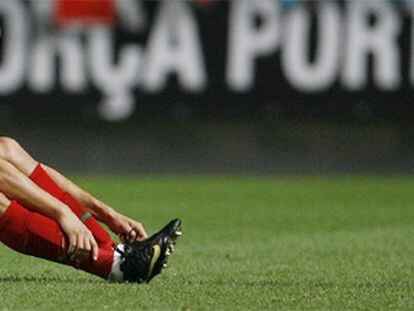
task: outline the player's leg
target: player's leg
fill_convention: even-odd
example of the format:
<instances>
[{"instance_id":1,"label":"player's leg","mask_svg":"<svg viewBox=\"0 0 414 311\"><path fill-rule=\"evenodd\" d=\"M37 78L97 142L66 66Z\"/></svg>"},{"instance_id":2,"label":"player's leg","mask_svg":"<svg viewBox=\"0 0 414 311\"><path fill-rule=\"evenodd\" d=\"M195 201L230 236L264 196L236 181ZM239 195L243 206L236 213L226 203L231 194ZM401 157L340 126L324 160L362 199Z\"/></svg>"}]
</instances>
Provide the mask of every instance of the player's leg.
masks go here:
<instances>
[{"instance_id":1,"label":"player's leg","mask_svg":"<svg viewBox=\"0 0 414 311\"><path fill-rule=\"evenodd\" d=\"M38 162L14 140L7 137L0 137L0 157L13 165L21 172L28 177L38 186L71 208L71 209L84 223L92 233L100 247L111 248L115 243L110 236L84 206L77 201L70 193L66 192L58 186L54 180L52 179Z\"/></svg>"},{"instance_id":2,"label":"player's leg","mask_svg":"<svg viewBox=\"0 0 414 311\"><path fill-rule=\"evenodd\" d=\"M29 178L41 188L50 193L71 208L71 209L93 234L100 248L112 248L116 243L112 239L110 235L85 207L68 192L59 187L43 168L41 164L38 164L35 169L30 175Z\"/></svg>"},{"instance_id":3,"label":"player's leg","mask_svg":"<svg viewBox=\"0 0 414 311\"><path fill-rule=\"evenodd\" d=\"M167 258L173 249L174 240L178 235L179 220L175 220L159 232L143 242L128 242L118 246L118 252L113 252L111 248L99 248L99 258L95 263L88 260L82 262L79 268L106 278L110 261L112 265L110 276L114 275L113 280L120 281L125 280L137 282L148 282L156 275L160 273L166 262ZM12 201L10 205L0 219L0 240L14 249L38 257L73 265L73 262L61 261L62 249L65 249L65 236L57 222L40 214L31 212L24 208L16 201ZM21 195L22 188L25 195L19 198L25 199L28 193L33 202L33 196L39 196L44 199L34 203L38 206L43 202L49 204L50 198L45 199L45 194L52 196L36 186L24 173L30 172L30 168L23 172L17 169L12 163L0 157L0 193L5 186L5 195L15 199L14 191ZM15 148L17 144L13 141L8 141L12 147L8 146L5 156L14 160L15 165L25 165L17 155L19 147ZM25 238L32 238L28 243ZM39 189L33 189L33 185ZM68 208L64 204L62 208ZM108 268L103 270L102 266ZM42 168L37 164L37 168Z\"/></svg>"},{"instance_id":4,"label":"player's leg","mask_svg":"<svg viewBox=\"0 0 414 311\"><path fill-rule=\"evenodd\" d=\"M79 264L64 257L64 249L68 242L62 230L57 222L43 215L28 210L21 205L16 201L10 201L7 197L0 193L0 241L12 249L18 252L75 267L106 279L110 277L113 266L114 259L117 255L111 250L100 248L98 260L91 260L90 254L86 254L83 260Z\"/></svg>"},{"instance_id":5,"label":"player's leg","mask_svg":"<svg viewBox=\"0 0 414 311\"><path fill-rule=\"evenodd\" d=\"M123 241L128 241L132 242L136 239L144 239L148 237L146 232L142 224L117 212L109 206L88 193L55 170L47 166L41 165L28 154L15 140L4 137L0 137L0 157L4 158L11 163L28 176L32 178L39 175L44 176L48 182L42 184L38 178L43 179L39 177L34 181L41 186L50 185L49 180L67 193L68 202L65 204L72 205L73 201L77 201L75 205L82 205L92 212L95 218L105 223L116 233L120 236ZM74 206L74 211L78 209ZM54 190L50 188L48 191ZM94 222L92 218L91 222Z\"/></svg>"},{"instance_id":6,"label":"player's leg","mask_svg":"<svg viewBox=\"0 0 414 311\"><path fill-rule=\"evenodd\" d=\"M40 188L10 163L1 158L0 159L0 192L10 199L14 199L24 203L33 210L42 213L51 218L56 219L66 212L69 212L69 208L63 203Z\"/></svg>"},{"instance_id":7,"label":"player's leg","mask_svg":"<svg viewBox=\"0 0 414 311\"><path fill-rule=\"evenodd\" d=\"M0 158L0 192L4 194L9 199L18 201L25 204L31 210L37 212L58 221L65 233L68 237L70 242L67 249L68 253L75 258L83 253L92 251L94 257L98 257L98 246L91 232L73 213L68 206L63 203L40 188L11 164Z\"/></svg>"},{"instance_id":8,"label":"player's leg","mask_svg":"<svg viewBox=\"0 0 414 311\"><path fill-rule=\"evenodd\" d=\"M172 221L164 228L144 242L137 241L133 243L119 245L116 252L110 249L99 248L99 255L97 260L93 260L88 252L80 263L76 263L65 256L64 249L68 242L66 236L57 222L43 215L28 210L16 201L11 201L0 193L0 241L15 251L36 257L45 259L74 267L109 280L121 282L126 281L142 283L148 282L155 276L159 274L165 265L178 232L178 228L181 222L177 220Z\"/></svg>"}]
</instances>

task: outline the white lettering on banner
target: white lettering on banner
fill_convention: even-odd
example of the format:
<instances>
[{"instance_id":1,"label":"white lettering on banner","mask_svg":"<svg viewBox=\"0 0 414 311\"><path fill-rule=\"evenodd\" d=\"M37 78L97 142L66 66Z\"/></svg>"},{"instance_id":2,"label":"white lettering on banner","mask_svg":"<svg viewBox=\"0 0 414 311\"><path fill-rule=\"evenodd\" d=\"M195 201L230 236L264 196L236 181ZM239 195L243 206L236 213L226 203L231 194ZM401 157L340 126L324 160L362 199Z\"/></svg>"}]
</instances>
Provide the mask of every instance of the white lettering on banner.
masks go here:
<instances>
[{"instance_id":1,"label":"white lettering on banner","mask_svg":"<svg viewBox=\"0 0 414 311\"><path fill-rule=\"evenodd\" d=\"M35 0L29 0L30 8L32 14L34 19L36 22L38 27L42 28L42 31L46 30L47 26L50 22L50 16L55 4L56 4L55 0L41 0L43 1Z\"/></svg>"},{"instance_id":2,"label":"white lettering on banner","mask_svg":"<svg viewBox=\"0 0 414 311\"><path fill-rule=\"evenodd\" d=\"M144 29L144 28L147 23L147 16L145 11L142 6L144 5L141 1L131 0L121 0L115 2L116 4L117 12L120 17L120 22L123 27L133 32L138 32Z\"/></svg>"},{"instance_id":3,"label":"white lettering on banner","mask_svg":"<svg viewBox=\"0 0 414 311\"><path fill-rule=\"evenodd\" d=\"M162 2L151 33L150 34L145 60L145 70L142 81L144 89L151 92L159 91L165 87L169 75L175 72L182 87L188 91L199 91L206 87L207 81L206 72L203 59L201 45L198 35L197 24L195 19L188 7L188 3L184 1L171 1Z\"/></svg>"},{"instance_id":4,"label":"white lettering on banner","mask_svg":"<svg viewBox=\"0 0 414 311\"><path fill-rule=\"evenodd\" d=\"M113 33L108 29L104 27L92 28L89 34L89 51L90 71L93 83L103 91L106 96L103 101L99 109L100 114L106 119L113 121L123 119L130 116L134 109L134 103L132 91L133 87L138 84L138 73L140 72L141 56L141 50L137 45L125 44L120 50L117 64L113 64L114 54L115 48L113 42Z\"/></svg>"},{"instance_id":5,"label":"white lettering on banner","mask_svg":"<svg viewBox=\"0 0 414 311\"><path fill-rule=\"evenodd\" d=\"M308 92L325 90L335 82L339 65L339 55L341 32L341 18L337 3L323 1L317 11L318 29L318 35L315 60L312 65L309 63L310 21L310 15L309 10L302 6L295 8L283 18L285 28L281 50L281 65L287 79L294 87Z\"/></svg>"},{"instance_id":6,"label":"white lettering on banner","mask_svg":"<svg viewBox=\"0 0 414 311\"><path fill-rule=\"evenodd\" d=\"M60 67L58 73L63 90L70 92L79 92L87 87L87 80L86 73L84 69L86 64L81 40L78 32L54 31L49 27L50 23L50 13L53 8L53 4L52 0L30 0L30 7L32 11L33 18L36 22L36 27L33 32L32 36L34 39L32 45L28 62L27 74L28 84L34 92L49 92L57 86L56 68L57 64L56 59L59 58L60 62Z\"/></svg>"},{"instance_id":7,"label":"white lettering on banner","mask_svg":"<svg viewBox=\"0 0 414 311\"><path fill-rule=\"evenodd\" d=\"M391 4L383 0L375 1L349 1L347 4L347 17L346 24L347 30L346 50L344 62L343 75L343 81L346 87L352 90L362 89L367 84L368 64L368 55L372 54L374 61L373 76L378 87L384 90L391 90L396 88L400 82L400 67L398 45L397 39L400 32L401 24L398 16ZM369 22L370 15L375 17L375 24L370 26Z\"/></svg>"},{"instance_id":8,"label":"white lettering on banner","mask_svg":"<svg viewBox=\"0 0 414 311\"><path fill-rule=\"evenodd\" d=\"M255 71L254 63L257 57L269 55L275 51L277 47L279 39L279 6L278 1L265 0L259 1L235 1L231 2L229 22L229 40L227 61L228 65L227 70L227 82L231 88L241 91L246 91L254 85ZM261 22L259 28L254 22L260 17Z\"/></svg>"},{"instance_id":9,"label":"white lettering on banner","mask_svg":"<svg viewBox=\"0 0 414 311\"><path fill-rule=\"evenodd\" d=\"M224 55L227 47L222 46L222 51L203 51L195 10L190 2L174 0L161 2L157 5L153 21L149 20L150 12L146 10L147 6L134 0L116 0L120 28L135 35L148 33L147 45L141 42L117 42L117 33L103 26L90 29L62 30L55 28L51 16L52 0L16 0L0 1L0 18L3 24L0 66L0 96L19 91L26 82L29 90L35 93L49 92L59 88L64 91L79 94L95 86L103 95L98 110L102 118L109 120L120 120L131 116L137 103L133 92L139 90L144 94L164 91L171 79L171 75L176 75L179 86L186 92L200 92L207 88L209 82L204 54L212 53L216 56ZM282 12L278 1L270 0L231 1L227 27L228 41L224 82L230 91L245 92L253 89L263 72L255 66L259 58L275 59L266 77L272 77L273 71L279 70L288 83L299 92L321 92L340 82L344 90L355 91L363 90L370 82L368 77L373 76L372 85L380 90L393 91L400 87L403 75L401 65L406 62L410 81L414 86L414 20L410 21L412 29L409 58L403 60L401 51L403 44L398 40L401 33L403 16L396 6L384 0L368 1L322 1L314 7L316 24L315 58L310 62L311 17L309 9L305 4ZM276 72L271 83L278 84ZM374 60L370 69L370 56Z\"/></svg>"},{"instance_id":10,"label":"white lettering on banner","mask_svg":"<svg viewBox=\"0 0 414 311\"><path fill-rule=\"evenodd\" d=\"M85 70L85 61L84 52L78 35L67 32L48 35L41 33L32 44L32 48L30 52L28 79L29 84L34 91L39 92L47 92L56 87L57 80L55 76L56 60L56 56L59 56L60 62L60 78L63 89L70 92L78 92L83 90L87 86L87 82Z\"/></svg>"},{"instance_id":11,"label":"white lettering on banner","mask_svg":"<svg viewBox=\"0 0 414 311\"><path fill-rule=\"evenodd\" d=\"M2 32L2 36L4 41L3 48L3 60L0 64L0 94L8 94L18 89L23 83L26 61L26 52L28 19L24 7L20 1L0 1L0 16L4 17L4 29Z\"/></svg>"}]
</instances>

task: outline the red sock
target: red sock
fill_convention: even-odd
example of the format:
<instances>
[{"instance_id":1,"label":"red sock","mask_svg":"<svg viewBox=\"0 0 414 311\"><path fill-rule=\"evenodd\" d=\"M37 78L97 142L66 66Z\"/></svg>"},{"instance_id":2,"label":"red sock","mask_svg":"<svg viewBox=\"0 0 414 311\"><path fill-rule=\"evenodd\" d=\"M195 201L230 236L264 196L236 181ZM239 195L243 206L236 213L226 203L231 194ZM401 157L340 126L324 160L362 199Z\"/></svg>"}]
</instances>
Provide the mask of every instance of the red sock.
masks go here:
<instances>
[{"instance_id":1,"label":"red sock","mask_svg":"<svg viewBox=\"0 0 414 311\"><path fill-rule=\"evenodd\" d=\"M91 260L89 253L80 264L62 258L63 252L62 245L68 245L68 241L57 222L43 215L27 210L14 200L0 219L0 240L9 247L19 252L33 256L72 266L101 277L107 279L111 271L114 253L112 249L99 249L99 258L95 261Z\"/></svg>"},{"instance_id":2,"label":"red sock","mask_svg":"<svg viewBox=\"0 0 414 311\"><path fill-rule=\"evenodd\" d=\"M111 249L113 248L111 247L117 244L113 241L108 233L100 224L89 212L85 207L70 194L59 187L55 182L47 173L42 167L39 163L29 178L41 188L67 205L83 222L92 233L94 236L100 248Z\"/></svg>"}]
</instances>

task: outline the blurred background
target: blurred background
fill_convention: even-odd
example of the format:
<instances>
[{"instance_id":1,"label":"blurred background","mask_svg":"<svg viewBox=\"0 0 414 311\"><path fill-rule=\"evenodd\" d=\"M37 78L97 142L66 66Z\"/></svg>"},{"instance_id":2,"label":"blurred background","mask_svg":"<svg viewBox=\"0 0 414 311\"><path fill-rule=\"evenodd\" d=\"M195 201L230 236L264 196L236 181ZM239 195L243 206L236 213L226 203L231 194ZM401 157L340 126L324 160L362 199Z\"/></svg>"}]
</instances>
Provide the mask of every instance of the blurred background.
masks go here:
<instances>
[{"instance_id":1,"label":"blurred background","mask_svg":"<svg viewBox=\"0 0 414 311\"><path fill-rule=\"evenodd\" d=\"M67 172L80 173L124 173L301 174L347 173L352 174L414 174L414 44L413 1L300 1L296 0L182 1L102 0L0 0L0 133L17 139L39 159Z\"/></svg>"}]
</instances>

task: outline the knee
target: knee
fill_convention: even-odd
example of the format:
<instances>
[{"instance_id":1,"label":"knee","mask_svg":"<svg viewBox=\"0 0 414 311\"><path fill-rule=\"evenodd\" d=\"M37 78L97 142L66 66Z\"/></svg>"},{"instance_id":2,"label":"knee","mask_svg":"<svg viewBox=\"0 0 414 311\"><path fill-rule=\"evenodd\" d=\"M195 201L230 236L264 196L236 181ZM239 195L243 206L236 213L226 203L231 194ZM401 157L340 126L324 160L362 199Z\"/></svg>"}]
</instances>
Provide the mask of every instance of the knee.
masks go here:
<instances>
[{"instance_id":1,"label":"knee","mask_svg":"<svg viewBox=\"0 0 414 311\"><path fill-rule=\"evenodd\" d=\"M12 138L8 137L1 136L0 139L0 157L6 160L11 161L17 159L20 155L21 151L20 153L21 148L18 142Z\"/></svg>"}]
</instances>

